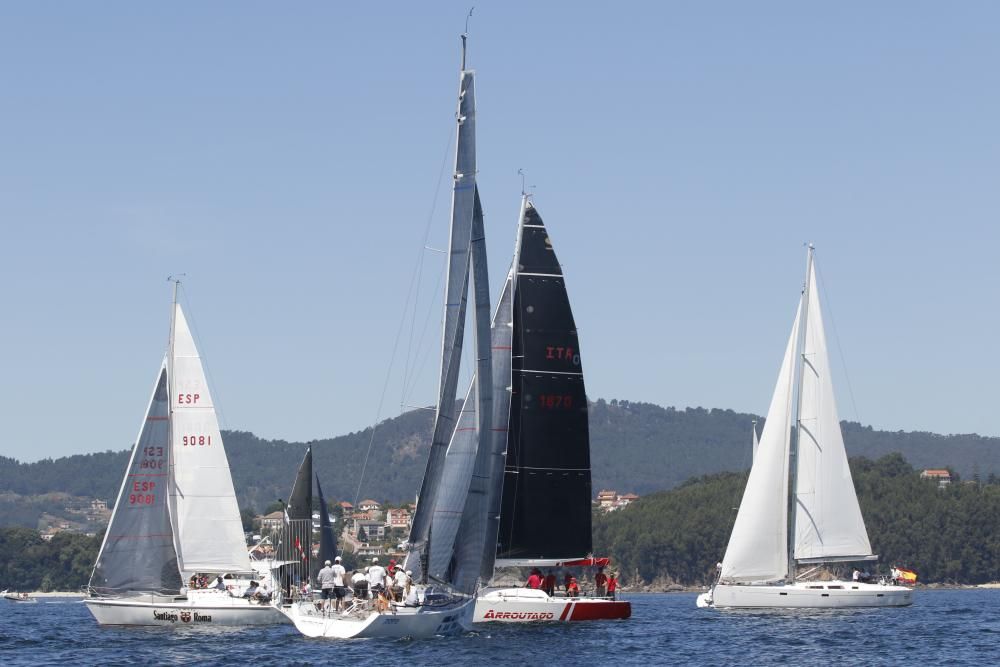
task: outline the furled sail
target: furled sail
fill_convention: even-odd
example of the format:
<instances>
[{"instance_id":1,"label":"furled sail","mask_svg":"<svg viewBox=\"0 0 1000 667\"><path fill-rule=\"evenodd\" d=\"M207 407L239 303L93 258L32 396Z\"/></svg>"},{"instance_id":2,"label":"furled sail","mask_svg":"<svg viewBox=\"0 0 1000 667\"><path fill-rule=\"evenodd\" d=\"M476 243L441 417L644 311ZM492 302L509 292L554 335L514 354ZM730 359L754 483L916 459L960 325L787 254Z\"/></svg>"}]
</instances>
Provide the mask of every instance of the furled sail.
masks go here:
<instances>
[{"instance_id":1,"label":"furled sail","mask_svg":"<svg viewBox=\"0 0 1000 667\"><path fill-rule=\"evenodd\" d=\"M215 410L197 349L180 305L175 303L172 337L170 373L171 415L171 507L179 569L186 576L196 572L248 572L250 568L240 514Z\"/></svg>"},{"instance_id":2,"label":"furled sail","mask_svg":"<svg viewBox=\"0 0 1000 667\"><path fill-rule=\"evenodd\" d=\"M517 275L514 287L511 400L508 423L508 439L498 541L498 565L528 561L560 561L584 557L591 553L591 483L588 410L577 332L562 272L544 224L536 209L528 201L522 221Z\"/></svg>"},{"instance_id":3,"label":"furled sail","mask_svg":"<svg viewBox=\"0 0 1000 667\"><path fill-rule=\"evenodd\" d=\"M752 467L722 564L721 580L728 582L745 582L778 581L786 576L788 565L787 533L789 452L794 375L802 305L800 300Z\"/></svg>"},{"instance_id":4,"label":"furled sail","mask_svg":"<svg viewBox=\"0 0 1000 667\"><path fill-rule=\"evenodd\" d=\"M160 369L140 432L132 451L130 460L90 582L90 587L100 593L121 593L131 591L154 591L177 594L181 586L168 507L168 489L167 480L170 458L168 418L169 402L168 397L167 362L165 358Z\"/></svg>"},{"instance_id":5,"label":"furled sail","mask_svg":"<svg viewBox=\"0 0 1000 667\"><path fill-rule=\"evenodd\" d=\"M810 296L804 341L801 387L802 392L797 446L796 501L794 556L797 560L826 561L874 558L857 498L842 436L831 378L825 333L816 283L814 265L810 264L808 292Z\"/></svg>"}]
</instances>

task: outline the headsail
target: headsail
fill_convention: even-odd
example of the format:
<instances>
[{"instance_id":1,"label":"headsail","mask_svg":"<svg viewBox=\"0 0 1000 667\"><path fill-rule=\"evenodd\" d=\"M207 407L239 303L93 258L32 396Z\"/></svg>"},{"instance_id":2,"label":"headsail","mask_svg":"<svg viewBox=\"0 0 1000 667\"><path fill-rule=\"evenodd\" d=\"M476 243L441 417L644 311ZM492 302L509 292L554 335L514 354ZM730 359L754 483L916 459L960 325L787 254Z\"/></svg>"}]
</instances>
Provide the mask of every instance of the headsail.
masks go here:
<instances>
[{"instance_id":1,"label":"headsail","mask_svg":"<svg viewBox=\"0 0 1000 667\"><path fill-rule=\"evenodd\" d=\"M195 572L247 572L250 568L240 514L214 406L197 349L180 305L175 303L174 311L169 379L171 402L171 509L180 572L186 577Z\"/></svg>"},{"instance_id":2,"label":"headsail","mask_svg":"<svg viewBox=\"0 0 1000 667\"><path fill-rule=\"evenodd\" d=\"M588 411L577 332L561 269L541 218L530 201L526 203L521 224L519 255L514 291L512 355L512 393L509 413L506 462L502 494L497 560L509 564L531 560L569 560L586 556L592 552L591 523L591 483Z\"/></svg>"},{"instance_id":3,"label":"headsail","mask_svg":"<svg viewBox=\"0 0 1000 667\"><path fill-rule=\"evenodd\" d=\"M787 550L788 460L789 454L794 374L802 305L800 300L757 451L722 564L721 580L732 582L776 581L784 578L788 567Z\"/></svg>"},{"instance_id":4,"label":"headsail","mask_svg":"<svg viewBox=\"0 0 1000 667\"><path fill-rule=\"evenodd\" d=\"M873 558L871 547L859 505L849 466L837 412L823 322L816 284L814 264L810 264L807 292L810 296L804 344L801 386L802 393L797 447L796 502L794 557L798 560L824 561L841 560L857 560Z\"/></svg>"},{"instance_id":5,"label":"headsail","mask_svg":"<svg viewBox=\"0 0 1000 667\"><path fill-rule=\"evenodd\" d=\"M318 556L318 562L323 563L328 560L333 561L337 553L336 533L329 512L329 508L327 504L317 474L316 479L316 485L320 507L320 540Z\"/></svg>"},{"instance_id":6,"label":"headsail","mask_svg":"<svg viewBox=\"0 0 1000 667\"><path fill-rule=\"evenodd\" d=\"M167 360L163 360L140 432L132 451L130 460L90 582L90 588L102 593L137 591L157 591L176 594L181 586L168 508L167 478L170 458L168 419Z\"/></svg>"}]
</instances>

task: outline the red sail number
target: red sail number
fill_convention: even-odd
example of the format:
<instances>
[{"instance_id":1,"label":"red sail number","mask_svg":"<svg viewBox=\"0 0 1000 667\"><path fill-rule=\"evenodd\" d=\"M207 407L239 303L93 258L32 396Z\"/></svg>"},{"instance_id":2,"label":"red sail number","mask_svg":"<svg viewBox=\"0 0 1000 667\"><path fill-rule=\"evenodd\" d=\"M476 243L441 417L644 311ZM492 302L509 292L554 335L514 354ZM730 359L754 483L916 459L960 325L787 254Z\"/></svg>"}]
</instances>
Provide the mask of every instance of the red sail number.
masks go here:
<instances>
[{"instance_id":1,"label":"red sail number","mask_svg":"<svg viewBox=\"0 0 1000 667\"><path fill-rule=\"evenodd\" d=\"M550 410L555 409L570 409L572 406L573 399L572 395L561 395L543 394L539 396L539 403L541 408Z\"/></svg>"},{"instance_id":2,"label":"red sail number","mask_svg":"<svg viewBox=\"0 0 1000 667\"><path fill-rule=\"evenodd\" d=\"M203 435L195 435L184 435L182 438L182 446L211 446L212 442L211 435L207 436Z\"/></svg>"}]
</instances>

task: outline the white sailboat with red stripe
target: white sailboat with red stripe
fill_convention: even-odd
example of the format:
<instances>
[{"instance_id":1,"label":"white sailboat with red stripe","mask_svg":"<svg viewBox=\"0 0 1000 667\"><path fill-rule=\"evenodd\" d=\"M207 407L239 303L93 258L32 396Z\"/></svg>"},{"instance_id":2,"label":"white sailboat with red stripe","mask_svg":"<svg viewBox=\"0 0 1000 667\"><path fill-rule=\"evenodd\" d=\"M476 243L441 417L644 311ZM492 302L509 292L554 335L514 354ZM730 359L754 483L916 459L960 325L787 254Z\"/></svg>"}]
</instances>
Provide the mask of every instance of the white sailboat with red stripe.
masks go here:
<instances>
[{"instance_id":1,"label":"white sailboat with red stripe","mask_svg":"<svg viewBox=\"0 0 1000 667\"><path fill-rule=\"evenodd\" d=\"M494 466L503 469L489 493L491 535L497 538L484 556L483 581L493 580L496 569L514 567L548 568L548 574L606 567L607 560L592 557L591 513L592 495L587 401L578 335L562 272L546 227L528 194L522 195L514 257L497 309L492 333L494 392ZM474 622L538 623L630 618L632 605L581 588L576 596L540 588L487 586L477 594Z\"/></svg>"}]
</instances>

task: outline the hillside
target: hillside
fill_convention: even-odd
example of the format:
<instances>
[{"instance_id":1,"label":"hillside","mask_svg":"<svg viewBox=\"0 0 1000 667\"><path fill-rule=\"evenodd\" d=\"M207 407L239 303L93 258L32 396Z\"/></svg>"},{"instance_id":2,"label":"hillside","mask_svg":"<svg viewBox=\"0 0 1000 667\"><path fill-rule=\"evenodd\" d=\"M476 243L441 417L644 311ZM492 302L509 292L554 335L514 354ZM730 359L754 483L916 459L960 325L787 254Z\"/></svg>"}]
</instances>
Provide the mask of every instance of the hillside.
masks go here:
<instances>
[{"instance_id":1,"label":"hillside","mask_svg":"<svg viewBox=\"0 0 1000 667\"><path fill-rule=\"evenodd\" d=\"M1000 572L1000 480L994 474L981 483L954 484L941 490L935 481L921 479L918 472L896 453L875 460L859 457L849 461L873 551L878 554L883 568L894 563L914 568L925 582L958 582L974 584L996 581ZM715 565L723 557L747 477L746 473L722 473L690 481L670 491L652 494L623 509L594 517L594 552L613 557L626 582L706 584L715 576Z\"/></svg>"},{"instance_id":2,"label":"hillside","mask_svg":"<svg viewBox=\"0 0 1000 667\"><path fill-rule=\"evenodd\" d=\"M591 405L590 415L594 490L608 488L645 494L671 488L690 478L719 472L747 470L750 463L750 423L754 416L729 410L694 408L681 410L642 403L599 400ZM969 435L944 436L928 433L879 431L853 423L843 423L848 454L874 459L898 451L916 468L949 466L964 477L1000 473L1000 439ZM128 456L124 450L24 463L0 456L0 492L31 497L52 492L114 500ZM360 496L392 502L412 501L419 486L427 452L433 412L418 409L379 424ZM242 506L260 510L286 495L306 444L263 440L247 432L233 431L224 433L235 485ZM372 429L312 442L316 469L328 498L354 500ZM13 512L0 519L0 525L26 525L33 528L30 512Z\"/></svg>"}]
</instances>

